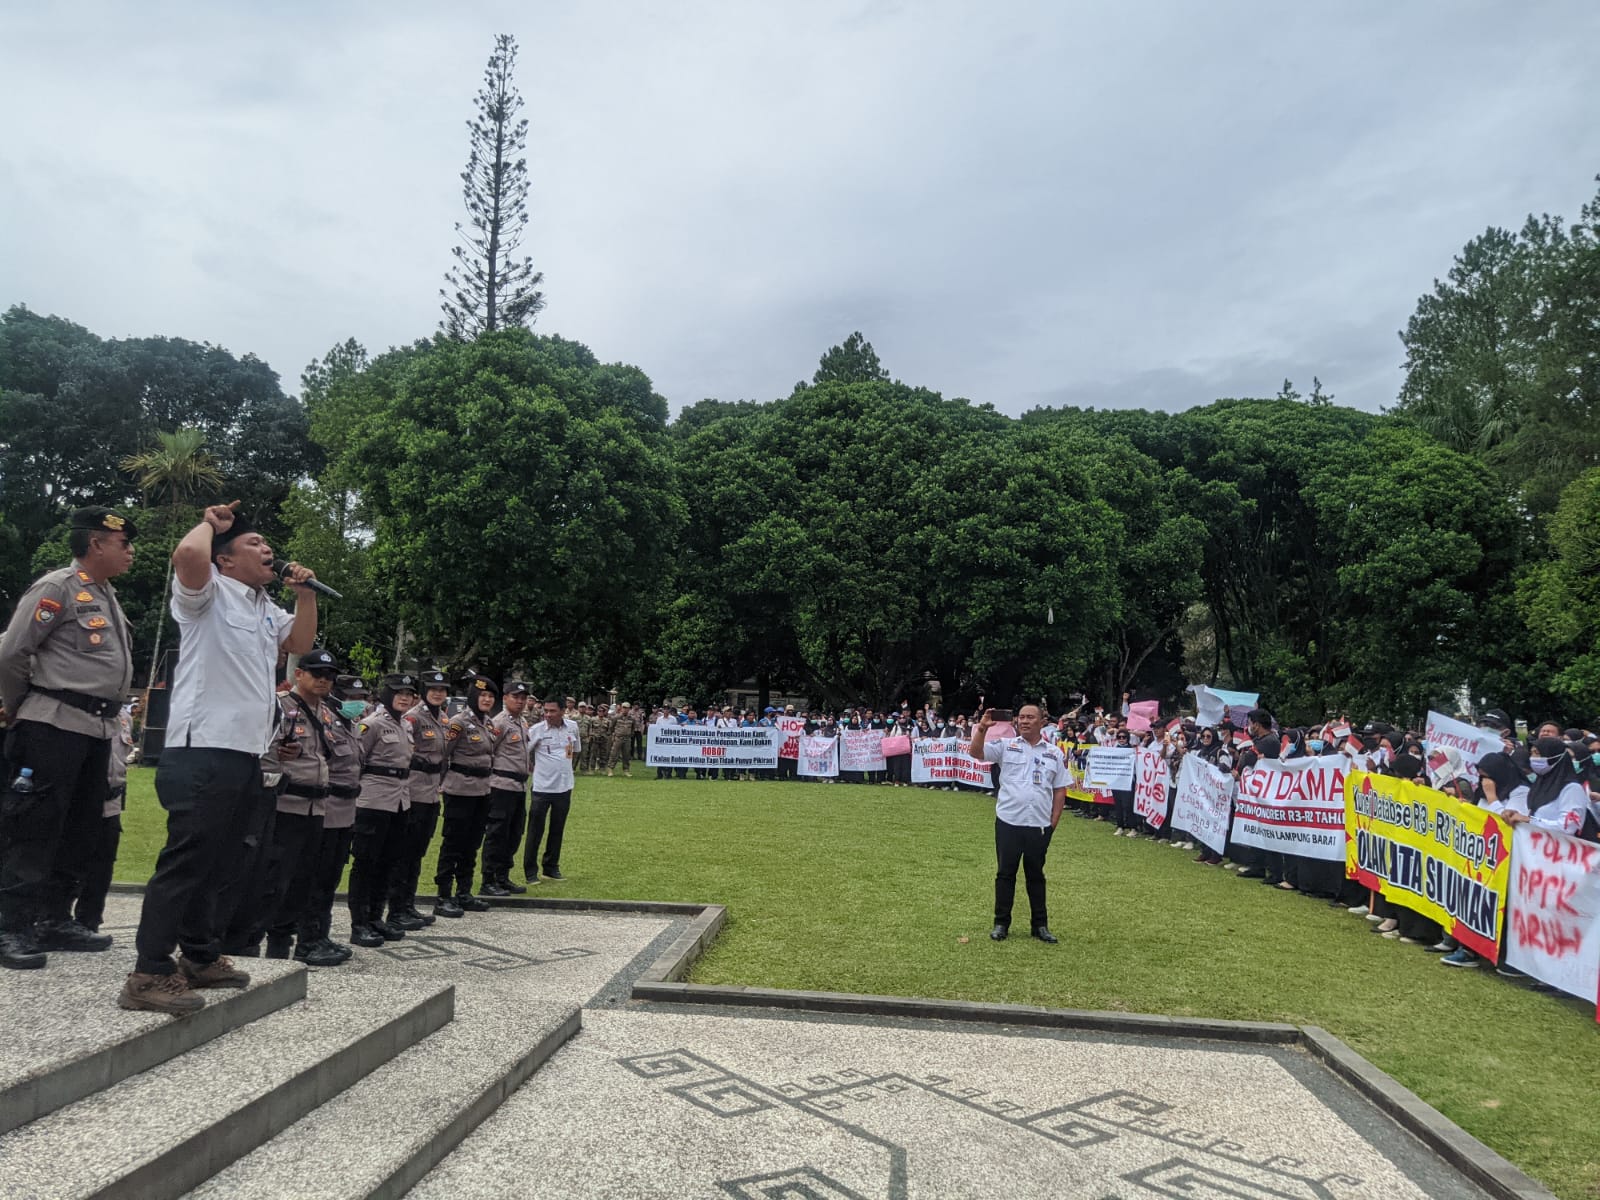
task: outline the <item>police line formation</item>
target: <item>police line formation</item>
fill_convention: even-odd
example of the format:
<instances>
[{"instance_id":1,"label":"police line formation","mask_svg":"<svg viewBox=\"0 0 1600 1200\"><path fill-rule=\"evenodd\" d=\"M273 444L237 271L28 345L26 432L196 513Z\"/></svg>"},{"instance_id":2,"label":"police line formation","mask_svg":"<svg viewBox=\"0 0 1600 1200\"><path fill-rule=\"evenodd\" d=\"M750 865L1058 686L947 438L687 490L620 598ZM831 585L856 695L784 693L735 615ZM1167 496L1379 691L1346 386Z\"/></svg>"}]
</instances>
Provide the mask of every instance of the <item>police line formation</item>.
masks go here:
<instances>
[{"instance_id":1,"label":"police line formation","mask_svg":"<svg viewBox=\"0 0 1600 1200\"><path fill-rule=\"evenodd\" d=\"M375 697L315 642L316 604L307 569L291 564L292 616L266 596L274 576L271 546L230 506L213 506L175 550L172 611L182 638L156 792L168 814L168 837L145 895L134 969L117 999L122 1006L184 1015L203 1006L202 990L249 983L232 959L264 954L332 968L354 953L332 937L335 891L348 863L350 942L376 948L436 922L489 910L489 899L527 891L510 876L520 848L526 884L557 878L575 771L630 772L641 750L660 778L778 778L988 790L999 767L966 754L976 721L903 705L897 712L656 708L648 721L638 709L532 697L528 684L470 675L463 702L451 701L451 680L439 669L385 675ZM1113 822L1117 836L1148 836L1200 852L1195 861L1316 897L1370 919L1381 936L1440 952L1452 967L1490 962L1516 976L1518 953L1538 977L1593 1001L1600 953L1600 737L1544 723L1522 740L1505 713L1489 711L1474 725L1431 713L1424 731L1336 720L1314 729L1279 729L1256 697L1195 686L1199 717L1158 721L1156 701L1047 718L1042 732L1070 767L1066 797L1077 816ZM89 507L71 516L72 564L42 576L23 597L0 640L0 703L9 726L0 814L0 966L43 968L51 951L106 952L113 940L98 931L117 852L131 734L132 637L110 581L131 566L136 528L116 511ZM1544 871L1525 888L1526 920L1507 920L1512 850L1542 856L1563 884L1553 905ZM442 830L429 912L418 906L420 867L442 821ZM275 678L286 653L300 656L288 680Z\"/></svg>"}]
</instances>

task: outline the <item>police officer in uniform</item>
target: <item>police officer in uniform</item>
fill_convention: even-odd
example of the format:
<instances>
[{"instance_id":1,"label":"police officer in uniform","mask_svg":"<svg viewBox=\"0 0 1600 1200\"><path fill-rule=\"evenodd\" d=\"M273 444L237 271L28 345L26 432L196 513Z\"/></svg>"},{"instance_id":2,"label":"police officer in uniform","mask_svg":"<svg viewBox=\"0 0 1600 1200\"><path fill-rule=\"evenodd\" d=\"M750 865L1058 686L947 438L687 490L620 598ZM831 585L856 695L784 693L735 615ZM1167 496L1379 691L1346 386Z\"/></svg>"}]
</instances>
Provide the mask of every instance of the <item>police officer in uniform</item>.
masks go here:
<instances>
[{"instance_id":1,"label":"police officer in uniform","mask_svg":"<svg viewBox=\"0 0 1600 1200\"><path fill-rule=\"evenodd\" d=\"M410 809L406 812L402 843L389 884L388 924L404 931L413 931L434 924L434 915L421 913L416 906L416 892L423 858L437 828L440 805L440 790L448 721L444 707L448 699L448 679L440 670L432 669L420 673L421 700L401 717L412 732L411 774L408 780Z\"/></svg>"},{"instance_id":2,"label":"police officer in uniform","mask_svg":"<svg viewBox=\"0 0 1600 1200\"><path fill-rule=\"evenodd\" d=\"M70 905L83 883L86 857L100 833L109 790L109 764L122 704L132 677L131 630L110 581L132 567L135 525L109 508L91 507L73 512L68 536L73 563L43 576L23 595L0 642L0 705L10 716L7 752L9 769L0 798L0 966L17 969L43 968L47 951L105 951L112 945L111 936L89 931L72 919ZM25 769L31 770L31 789L17 790L13 781Z\"/></svg>"},{"instance_id":3,"label":"police officer in uniform","mask_svg":"<svg viewBox=\"0 0 1600 1200\"><path fill-rule=\"evenodd\" d=\"M415 678L409 674L394 674L384 677L377 707L357 727L362 778L357 806L348 902L352 925L352 943L370 948L403 938L405 933L382 920L389 883L404 844L405 814L410 808L410 763L413 751L411 727L401 718L417 701Z\"/></svg>"},{"instance_id":4,"label":"police officer in uniform","mask_svg":"<svg viewBox=\"0 0 1600 1200\"><path fill-rule=\"evenodd\" d=\"M631 778L631 761L634 735L635 730L630 702L622 702L613 722L606 771L608 777L613 776L616 766L621 765L624 777Z\"/></svg>"},{"instance_id":5,"label":"police officer in uniform","mask_svg":"<svg viewBox=\"0 0 1600 1200\"><path fill-rule=\"evenodd\" d=\"M434 916L459 919L468 911L489 911L489 903L473 895L472 884L487 821L494 744L489 725L498 702L499 686L483 675L473 676L467 685L467 704L447 722L443 785L443 835L436 866L437 899Z\"/></svg>"},{"instance_id":6,"label":"police officer in uniform","mask_svg":"<svg viewBox=\"0 0 1600 1200\"><path fill-rule=\"evenodd\" d=\"M307 889L299 903L294 958L309 965L336 966L352 957L351 948L331 938L333 900L352 848L355 801L359 779L351 719L345 709L358 713L366 707L366 685L356 676L340 675L334 679L326 726L329 788L323 807L321 834L316 845Z\"/></svg>"},{"instance_id":7,"label":"police officer in uniform","mask_svg":"<svg viewBox=\"0 0 1600 1200\"><path fill-rule=\"evenodd\" d=\"M531 691L526 683L517 681L507 687L504 699L504 708L489 724L495 740L488 816L482 854L482 894L491 898L526 892L526 888L510 880L510 872L521 840L526 811L526 789L530 765L527 735L529 724L524 715Z\"/></svg>"}]
</instances>

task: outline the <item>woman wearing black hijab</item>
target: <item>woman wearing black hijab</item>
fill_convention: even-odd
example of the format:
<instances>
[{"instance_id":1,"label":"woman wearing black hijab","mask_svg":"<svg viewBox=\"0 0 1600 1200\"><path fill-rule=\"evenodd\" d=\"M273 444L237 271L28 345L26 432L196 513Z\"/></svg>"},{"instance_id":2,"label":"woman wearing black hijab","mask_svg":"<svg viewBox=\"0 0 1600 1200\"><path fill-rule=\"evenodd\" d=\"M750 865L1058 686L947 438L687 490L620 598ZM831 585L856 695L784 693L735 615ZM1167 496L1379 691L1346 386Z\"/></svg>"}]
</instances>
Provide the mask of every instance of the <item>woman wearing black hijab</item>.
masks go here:
<instances>
[{"instance_id":1,"label":"woman wearing black hijab","mask_svg":"<svg viewBox=\"0 0 1600 1200\"><path fill-rule=\"evenodd\" d=\"M1191 751L1207 763L1223 770L1232 770L1233 756L1215 728L1207 726L1201 729L1197 743ZM1215 866L1222 864L1222 855L1202 844L1194 861L1204 865Z\"/></svg>"}]
</instances>

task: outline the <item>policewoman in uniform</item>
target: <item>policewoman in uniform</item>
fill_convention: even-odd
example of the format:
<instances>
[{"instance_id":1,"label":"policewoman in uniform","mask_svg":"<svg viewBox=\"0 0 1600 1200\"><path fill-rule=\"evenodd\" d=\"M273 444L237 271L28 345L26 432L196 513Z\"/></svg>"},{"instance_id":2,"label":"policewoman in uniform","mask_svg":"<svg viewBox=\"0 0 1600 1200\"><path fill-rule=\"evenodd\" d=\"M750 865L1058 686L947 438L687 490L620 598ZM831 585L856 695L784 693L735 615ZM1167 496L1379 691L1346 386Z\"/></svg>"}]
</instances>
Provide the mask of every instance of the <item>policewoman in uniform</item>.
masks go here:
<instances>
[{"instance_id":1,"label":"policewoman in uniform","mask_svg":"<svg viewBox=\"0 0 1600 1200\"><path fill-rule=\"evenodd\" d=\"M443 835L436 866L437 901L433 912L438 917L459 918L467 911L489 911L488 903L473 895L472 884L487 821L494 743L489 724L498 703L498 686L485 676L475 675L467 683L467 704L446 723L445 769L443 779Z\"/></svg>"},{"instance_id":2,"label":"policewoman in uniform","mask_svg":"<svg viewBox=\"0 0 1600 1200\"><path fill-rule=\"evenodd\" d=\"M111 936L88 931L71 918L71 905L83 882L86 856L99 835L109 791L109 760L124 696L132 678L131 630L110 581L132 567L135 525L111 509L93 506L72 513L68 541L74 562L40 578L24 593L0 642L0 706L11 715L7 753L9 767L0 796L0 965L16 969L43 968L48 950L105 951L112 945ZM23 769L31 769L31 789L16 790L15 781Z\"/></svg>"},{"instance_id":3,"label":"policewoman in uniform","mask_svg":"<svg viewBox=\"0 0 1600 1200\"><path fill-rule=\"evenodd\" d=\"M388 883L403 848L406 812L410 806L410 763L413 751L411 728L401 718L417 701L415 677L407 673L386 676L379 694L379 706L357 725L361 774L360 793L356 801L353 852L348 898L352 927L352 941L356 946L373 947L402 939L406 932L383 921Z\"/></svg>"},{"instance_id":4,"label":"policewoman in uniform","mask_svg":"<svg viewBox=\"0 0 1600 1200\"><path fill-rule=\"evenodd\" d=\"M524 716L531 689L523 682L513 682L506 690L503 709L489 724L495 743L491 765L490 798L482 856L482 895L500 897L527 891L525 887L510 880L510 872L521 840L526 811L526 789L530 766L528 740L528 722Z\"/></svg>"},{"instance_id":5,"label":"policewoman in uniform","mask_svg":"<svg viewBox=\"0 0 1600 1200\"><path fill-rule=\"evenodd\" d=\"M423 699L402 716L412 733L411 775L408 780L410 808L405 814L402 844L389 884L388 924L407 932L434 924L434 915L421 913L416 906L416 894L422 862L438 823L447 720L444 707L448 698L448 680L443 673L434 668L418 676Z\"/></svg>"},{"instance_id":6,"label":"policewoman in uniform","mask_svg":"<svg viewBox=\"0 0 1600 1200\"><path fill-rule=\"evenodd\" d=\"M1044 718L1039 706L1026 705L1016 712L1017 737L988 740L987 735L994 723L993 709L987 709L973 731L968 755L998 765L995 835L997 866L992 940L1007 938L1013 909L1018 863L1024 870L1032 936L1051 945L1058 941L1048 928L1044 864L1052 836L1064 806L1068 773L1062 751L1040 735Z\"/></svg>"},{"instance_id":7,"label":"policewoman in uniform","mask_svg":"<svg viewBox=\"0 0 1600 1200\"><path fill-rule=\"evenodd\" d=\"M359 788L359 767L353 742L353 713L358 715L366 709L367 689L358 676L338 675L331 690L328 721L329 789L323 804L322 828L306 892L301 899L297 924L294 958L309 965L335 966L351 958L352 950L331 938L333 901L352 848L355 801Z\"/></svg>"}]
</instances>

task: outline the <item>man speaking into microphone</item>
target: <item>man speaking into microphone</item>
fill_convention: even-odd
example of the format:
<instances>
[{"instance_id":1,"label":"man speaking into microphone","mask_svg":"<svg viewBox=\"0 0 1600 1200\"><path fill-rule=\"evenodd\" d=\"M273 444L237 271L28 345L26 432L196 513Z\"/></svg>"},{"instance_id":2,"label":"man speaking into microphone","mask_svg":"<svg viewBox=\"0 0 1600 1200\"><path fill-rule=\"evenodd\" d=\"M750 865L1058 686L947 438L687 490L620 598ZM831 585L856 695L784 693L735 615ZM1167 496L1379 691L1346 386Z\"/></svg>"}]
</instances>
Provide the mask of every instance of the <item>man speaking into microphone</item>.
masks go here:
<instances>
[{"instance_id":1,"label":"man speaking into microphone","mask_svg":"<svg viewBox=\"0 0 1600 1200\"><path fill-rule=\"evenodd\" d=\"M136 940L138 959L118 1000L120 1007L184 1015L204 1006L194 989L246 987L250 978L220 954L220 940L230 917L218 900L237 871L242 844L240 833L266 799L260 761L277 727L278 707L274 689L277 653L304 654L313 648L317 625L317 606L308 569L288 563L282 577L297 593L293 617L269 599L264 588L275 578L273 548L249 522L236 514L237 502L206 508L203 520L185 535L171 557L175 574L170 610L180 629L180 653L173 683L165 747L154 780L158 798L168 815L167 838L146 891ZM182 947L178 962L172 960L174 947Z\"/></svg>"}]
</instances>

